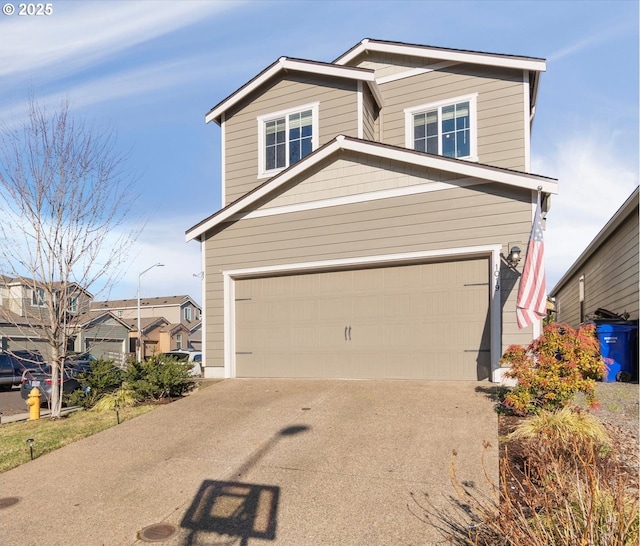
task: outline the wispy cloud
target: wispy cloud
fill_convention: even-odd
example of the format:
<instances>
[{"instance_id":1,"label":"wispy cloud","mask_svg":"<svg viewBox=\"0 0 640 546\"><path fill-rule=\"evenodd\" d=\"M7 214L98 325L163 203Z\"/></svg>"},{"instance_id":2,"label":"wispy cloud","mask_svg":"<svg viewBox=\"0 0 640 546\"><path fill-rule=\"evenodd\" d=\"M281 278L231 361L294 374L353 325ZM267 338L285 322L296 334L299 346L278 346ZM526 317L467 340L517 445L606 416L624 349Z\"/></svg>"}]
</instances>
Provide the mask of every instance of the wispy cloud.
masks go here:
<instances>
[{"instance_id":1,"label":"wispy cloud","mask_svg":"<svg viewBox=\"0 0 640 546\"><path fill-rule=\"evenodd\" d=\"M109 2L72 2L54 4L55 13L49 17L14 17L3 21L3 45L0 60L0 78L39 71L44 71L59 77L71 74L83 68L95 65L127 49L188 26L235 6L238 2L228 1L204 2L200 1L161 2L157 1L133 2Z\"/></svg>"},{"instance_id":2,"label":"wispy cloud","mask_svg":"<svg viewBox=\"0 0 640 546\"><path fill-rule=\"evenodd\" d=\"M624 23L613 27L608 27L601 31L590 35L585 38L556 51L552 53L548 56L548 61L551 62L557 61L563 58L578 54L585 50L616 38L626 31L637 29L637 21L628 21Z\"/></svg>"},{"instance_id":3,"label":"wispy cloud","mask_svg":"<svg viewBox=\"0 0 640 546\"><path fill-rule=\"evenodd\" d=\"M173 215L169 217L161 216L148 222L141 234L129 252L129 259L118 273L117 281L108 293L99 286L89 288L98 300L107 299L127 299L136 297L139 273L156 263L163 263L164 267L152 270L141 278L141 297L181 295L186 294L201 302L201 278L197 276L202 270L201 261L200 244L193 242L185 244L184 233L194 219ZM121 229L126 230L128 226L124 225ZM112 237L117 238L116 232Z\"/></svg>"},{"instance_id":4,"label":"wispy cloud","mask_svg":"<svg viewBox=\"0 0 640 546\"><path fill-rule=\"evenodd\" d=\"M552 197L545 238L545 255L549 289L551 289L598 233L638 184L638 169L633 160L620 154L615 146L620 136L601 127L584 133L575 134L562 141L551 155L534 160L534 172L550 172L559 179L559 195Z\"/></svg>"},{"instance_id":5,"label":"wispy cloud","mask_svg":"<svg viewBox=\"0 0 640 546\"><path fill-rule=\"evenodd\" d=\"M53 105L57 105L62 101L68 99L75 110L82 109L104 103L143 96L165 96L164 91L181 86L192 84L208 77L207 72L202 69L203 57L192 57L185 60L175 60L159 62L114 73L91 79L84 80L76 85L68 86L60 91L37 97L38 103ZM24 118L26 102L22 101L3 105L3 126L10 128L16 123L21 123Z\"/></svg>"}]
</instances>

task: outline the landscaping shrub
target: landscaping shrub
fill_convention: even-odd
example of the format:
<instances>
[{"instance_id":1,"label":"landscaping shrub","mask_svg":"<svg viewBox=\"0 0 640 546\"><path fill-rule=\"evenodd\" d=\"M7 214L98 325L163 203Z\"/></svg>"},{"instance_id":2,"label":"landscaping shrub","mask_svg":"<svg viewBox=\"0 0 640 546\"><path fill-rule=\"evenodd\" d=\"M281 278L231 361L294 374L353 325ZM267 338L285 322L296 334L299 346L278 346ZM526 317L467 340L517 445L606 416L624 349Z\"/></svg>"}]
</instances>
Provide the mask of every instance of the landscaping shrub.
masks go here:
<instances>
[{"instance_id":1,"label":"landscaping shrub","mask_svg":"<svg viewBox=\"0 0 640 546\"><path fill-rule=\"evenodd\" d=\"M142 362L130 362L125 374L125 380L126 386L135 392L138 397L144 400L159 400L165 398L172 398L181 396L193 389L195 384L190 375L191 364L180 362L173 358L162 356L155 356Z\"/></svg>"},{"instance_id":2,"label":"landscaping shrub","mask_svg":"<svg viewBox=\"0 0 640 546\"><path fill-rule=\"evenodd\" d=\"M573 398L577 392L584 392L590 406L597 406L595 394L595 380L601 378L607 370L600 354L594 326L590 325L574 330L570 325L554 323L544 327L543 334L526 347L514 345L509 347L501 359L501 364L512 366L505 376L517 379L517 385L503 396L503 407L520 416L535 414L543 410L555 410L565 407Z\"/></svg>"},{"instance_id":3,"label":"landscaping shrub","mask_svg":"<svg viewBox=\"0 0 640 546\"><path fill-rule=\"evenodd\" d=\"M91 371L78 373L76 377L82 387L66 396L64 401L69 405L77 405L87 408L92 407L104 394L112 392L116 389L121 386L124 376L124 371L117 367L112 360L100 360L90 362Z\"/></svg>"}]
</instances>

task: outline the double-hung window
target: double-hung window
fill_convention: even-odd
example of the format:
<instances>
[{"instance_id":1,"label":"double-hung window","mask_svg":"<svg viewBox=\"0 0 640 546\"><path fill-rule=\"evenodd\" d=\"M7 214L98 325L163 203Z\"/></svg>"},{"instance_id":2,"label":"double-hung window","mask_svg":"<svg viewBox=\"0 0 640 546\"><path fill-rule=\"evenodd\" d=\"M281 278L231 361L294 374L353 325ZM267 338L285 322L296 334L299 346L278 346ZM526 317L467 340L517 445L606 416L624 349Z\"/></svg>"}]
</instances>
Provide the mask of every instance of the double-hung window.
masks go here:
<instances>
[{"instance_id":1,"label":"double-hung window","mask_svg":"<svg viewBox=\"0 0 640 546\"><path fill-rule=\"evenodd\" d=\"M265 177L272 176L281 170L295 163L309 154L317 147L318 135L318 105L317 103L258 117L259 143L259 177Z\"/></svg>"},{"instance_id":2,"label":"double-hung window","mask_svg":"<svg viewBox=\"0 0 640 546\"><path fill-rule=\"evenodd\" d=\"M477 94L466 96L405 109L406 138L406 147L420 151L450 157L477 161L476 122L476 104Z\"/></svg>"}]
</instances>

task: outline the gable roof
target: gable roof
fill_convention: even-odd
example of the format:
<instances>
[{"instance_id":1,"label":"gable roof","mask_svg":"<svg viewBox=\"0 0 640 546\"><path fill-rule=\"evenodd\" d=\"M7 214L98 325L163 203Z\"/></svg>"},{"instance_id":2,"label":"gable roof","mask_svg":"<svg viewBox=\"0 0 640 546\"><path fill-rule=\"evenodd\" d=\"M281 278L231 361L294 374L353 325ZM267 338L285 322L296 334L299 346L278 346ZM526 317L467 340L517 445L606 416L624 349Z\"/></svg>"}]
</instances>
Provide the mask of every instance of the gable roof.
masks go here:
<instances>
[{"instance_id":1,"label":"gable roof","mask_svg":"<svg viewBox=\"0 0 640 546\"><path fill-rule=\"evenodd\" d=\"M86 328L93 323L95 323L103 319L108 318L112 319L119 323L123 326L129 330L135 329L131 325L124 320L118 317L110 311L91 310L91 311L82 314L79 319L79 325Z\"/></svg>"},{"instance_id":2,"label":"gable roof","mask_svg":"<svg viewBox=\"0 0 640 546\"><path fill-rule=\"evenodd\" d=\"M186 326L181 323L171 323L173 324L168 324L162 327L160 331L167 332L171 335L173 335L179 331L180 330L181 330L188 333L190 331L189 330Z\"/></svg>"},{"instance_id":3,"label":"gable roof","mask_svg":"<svg viewBox=\"0 0 640 546\"><path fill-rule=\"evenodd\" d=\"M584 264L605 242L626 219L630 215L634 213L638 217L639 197L640 188L636 187L632 193L576 260L549 293L550 297L556 295L560 290Z\"/></svg>"},{"instance_id":4,"label":"gable roof","mask_svg":"<svg viewBox=\"0 0 640 546\"><path fill-rule=\"evenodd\" d=\"M191 303L200 310L201 308L189 295L179 295L177 296L166 296L147 298L141 298L140 303L141 307L157 307L183 305L186 303ZM111 300L92 302L91 309L118 309L137 308L137 298L130 298L132 299Z\"/></svg>"},{"instance_id":5,"label":"gable roof","mask_svg":"<svg viewBox=\"0 0 640 546\"><path fill-rule=\"evenodd\" d=\"M140 322L141 324L141 330L143 334L147 331L170 324L166 318L162 317L142 317ZM123 319L124 322L129 326L131 331L137 331L137 319Z\"/></svg>"},{"instance_id":6,"label":"gable roof","mask_svg":"<svg viewBox=\"0 0 640 546\"><path fill-rule=\"evenodd\" d=\"M220 125L222 114L243 100L250 94L270 80L287 72L296 72L312 74L322 76L328 76L359 81L367 83L379 106L382 106L382 97L375 81L375 75L373 70L361 68L340 66L334 64L286 57L281 57L236 91L212 108L205 116L205 124L214 121Z\"/></svg>"},{"instance_id":7,"label":"gable roof","mask_svg":"<svg viewBox=\"0 0 640 546\"><path fill-rule=\"evenodd\" d=\"M546 63L545 59L534 57L482 52L478 51L447 48L365 38L349 50L333 61L334 64L344 66L361 54L368 51L426 58L444 61L449 61L534 71L546 71Z\"/></svg>"},{"instance_id":8,"label":"gable roof","mask_svg":"<svg viewBox=\"0 0 640 546\"><path fill-rule=\"evenodd\" d=\"M535 112L540 77L540 73L546 71L546 60L542 58L466 50L438 47L372 39L366 38L336 59L333 64L344 66L348 64L365 52L376 52L436 60L446 63L463 63L529 71L530 95L530 110L533 116Z\"/></svg>"},{"instance_id":9,"label":"gable roof","mask_svg":"<svg viewBox=\"0 0 640 546\"><path fill-rule=\"evenodd\" d=\"M305 173L315 165L341 150L346 150L385 159L402 162L411 165L444 171L456 174L533 190L541 188L544 193L557 194L557 180L543 176L452 158L417 151L410 149L340 135L312 153L218 211L186 231L186 241L192 240L218 225L230 220L232 216L248 208L257 201L279 188L295 177Z\"/></svg>"}]
</instances>

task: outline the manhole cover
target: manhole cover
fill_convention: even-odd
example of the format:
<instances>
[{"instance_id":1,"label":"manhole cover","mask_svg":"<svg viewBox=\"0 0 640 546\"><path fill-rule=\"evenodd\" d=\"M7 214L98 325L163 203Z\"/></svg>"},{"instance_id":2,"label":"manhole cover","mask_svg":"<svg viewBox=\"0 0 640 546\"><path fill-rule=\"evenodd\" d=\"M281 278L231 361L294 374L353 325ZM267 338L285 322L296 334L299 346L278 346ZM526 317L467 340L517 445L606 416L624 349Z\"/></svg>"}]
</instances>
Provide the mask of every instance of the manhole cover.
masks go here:
<instances>
[{"instance_id":1,"label":"manhole cover","mask_svg":"<svg viewBox=\"0 0 640 546\"><path fill-rule=\"evenodd\" d=\"M8 508L20 502L20 498L16 497L7 497L3 498L0 498L0 509L3 509Z\"/></svg>"},{"instance_id":2,"label":"manhole cover","mask_svg":"<svg viewBox=\"0 0 640 546\"><path fill-rule=\"evenodd\" d=\"M151 525L139 531L139 538L144 541L149 542L160 542L169 539L177 533L177 529L174 525L166 523L162 523Z\"/></svg>"}]
</instances>

